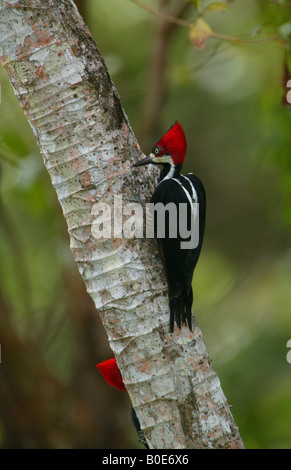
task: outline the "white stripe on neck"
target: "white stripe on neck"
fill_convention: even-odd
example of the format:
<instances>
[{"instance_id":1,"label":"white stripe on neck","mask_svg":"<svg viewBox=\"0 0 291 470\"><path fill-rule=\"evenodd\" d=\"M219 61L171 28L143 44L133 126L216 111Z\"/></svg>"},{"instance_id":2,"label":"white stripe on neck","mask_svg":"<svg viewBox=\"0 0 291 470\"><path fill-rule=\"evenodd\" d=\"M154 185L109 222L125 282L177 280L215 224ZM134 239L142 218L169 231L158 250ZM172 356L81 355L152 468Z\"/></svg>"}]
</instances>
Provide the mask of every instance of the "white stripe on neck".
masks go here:
<instances>
[{"instance_id":1,"label":"white stripe on neck","mask_svg":"<svg viewBox=\"0 0 291 470\"><path fill-rule=\"evenodd\" d=\"M193 196L191 196L189 192L182 184L178 179L174 178L172 178L172 180L177 182L181 187L184 191L190 204L192 213L194 218L195 219L196 219L197 213L197 208L196 203L194 207L194 203L197 202L198 202L198 197L195 201L194 194L197 196L197 194L191 182L183 175L180 176L182 176L185 178L190 182L192 190L193 190Z\"/></svg>"},{"instance_id":2,"label":"white stripe on neck","mask_svg":"<svg viewBox=\"0 0 291 470\"><path fill-rule=\"evenodd\" d=\"M193 198L196 203L200 202L198 200L198 196L193 184L190 179L185 176L186 175L180 175L184 178L189 182L192 190L192 200Z\"/></svg>"},{"instance_id":3,"label":"white stripe on neck","mask_svg":"<svg viewBox=\"0 0 291 470\"><path fill-rule=\"evenodd\" d=\"M153 155L153 161L156 163L165 164L169 164L170 166L169 172L166 175L159 183L160 184L161 182L172 178L175 172L175 166L174 162L172 158L169 154L164 155L160 157L156 157L152 154L150 154L150 156Z\"/></svg>"},{"instance_id":4,"label":"white stripe on neck","mask_svg":"<svg viewBox=\"0 0 291 470\"><path fill-rule=\"evenodd\" d=\"M175 172L175 166L174 164L170 164L171 166L169 171L165 177L161 180L161 182L172 178Z\"/></svg>"}]
</instances>

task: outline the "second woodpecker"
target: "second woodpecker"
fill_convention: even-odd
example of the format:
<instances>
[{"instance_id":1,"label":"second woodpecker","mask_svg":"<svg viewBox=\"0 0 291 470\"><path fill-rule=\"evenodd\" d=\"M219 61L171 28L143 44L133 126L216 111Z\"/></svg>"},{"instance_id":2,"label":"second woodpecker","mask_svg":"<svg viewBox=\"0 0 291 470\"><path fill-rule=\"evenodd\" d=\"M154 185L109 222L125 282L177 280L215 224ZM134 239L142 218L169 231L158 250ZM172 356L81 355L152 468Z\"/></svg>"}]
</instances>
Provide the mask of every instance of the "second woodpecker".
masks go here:
<instances>
[{"instance_id":1,"label":"second woodpecker","mask_svg":"<svg viewBox=\"0 0 291 470\"><path fill-rule=\"evenodd\" d=\"M200 254L204 234L206 211L206 200L204 187L199 178L192 173L181 175L181 169L186 155L187 141L182 127L177 121L154 146L149 156L135 163L134 167L151 164L162 166L157 187L151 199L154 204L161 203L165 206L173 202L177 209L176 223L179 223L180 204L183 203L187 210L187 228L192 227L190 221L194 213L193 208L195 203L199 203L199 240L195 248L182 248L181 242L185 241L178 229L176 237L171 237L171 217L165 219L165 230L163 238L157 237L157 215L154 219L154 228L159 252L166 274L170 304L170 331L173 332L175 322L180 329L182 324L189 326L192 331L192 315L191 310L193 301L192 282L193 273Z\"/></svg>"}]
</instances>

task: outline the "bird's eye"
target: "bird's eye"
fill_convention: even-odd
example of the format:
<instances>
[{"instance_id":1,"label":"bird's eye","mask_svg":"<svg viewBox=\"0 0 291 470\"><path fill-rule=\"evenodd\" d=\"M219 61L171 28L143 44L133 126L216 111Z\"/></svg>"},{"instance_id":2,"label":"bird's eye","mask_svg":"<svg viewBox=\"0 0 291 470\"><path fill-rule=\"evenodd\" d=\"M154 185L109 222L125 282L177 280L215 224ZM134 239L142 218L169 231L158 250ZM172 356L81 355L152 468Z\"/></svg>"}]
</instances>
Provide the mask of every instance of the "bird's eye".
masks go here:
<instances>
[{"instance_id":1,"label":"bird's eye","mask_svg":"<svg viewBox=\"0 0 291 470\"><path fill-rule=\"evenodd\" d=\"M160 151L160 150L157 146L154 150L154 154L157 155L159 155Z\"/></svg>"}]
</instances>

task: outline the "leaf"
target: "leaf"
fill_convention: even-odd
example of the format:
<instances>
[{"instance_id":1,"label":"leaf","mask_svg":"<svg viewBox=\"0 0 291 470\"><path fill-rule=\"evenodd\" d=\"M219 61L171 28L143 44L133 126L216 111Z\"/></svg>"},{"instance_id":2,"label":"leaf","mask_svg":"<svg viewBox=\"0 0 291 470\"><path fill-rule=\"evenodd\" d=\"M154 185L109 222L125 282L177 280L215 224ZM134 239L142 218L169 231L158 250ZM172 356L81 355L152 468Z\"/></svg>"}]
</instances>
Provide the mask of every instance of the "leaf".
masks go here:
<instances>
[{"instance_id":1,"label":"leaf","mask_svg":"<svg viewBox=\"0 0 291 470\"><path fill-rule=\"evenodd\" d=\"M203 10L203 12L220 11L224 11L228 9L229 7L226 3L220 2L214 2L206 6Z\"/></svg>"},{"instance_id":2,"label":"leaf","mask_svg":"<svg viewBox=\"0 0 291 470\"><path fill-rule=\"evenodd\" d=\"M202 18L198 18L192 25L190 29L189 38L190 41L196 48L201 49L205 46L205 43L208 37L212 35L212 31L213 32L211 28Z\"/></svg>"}]
</instances>

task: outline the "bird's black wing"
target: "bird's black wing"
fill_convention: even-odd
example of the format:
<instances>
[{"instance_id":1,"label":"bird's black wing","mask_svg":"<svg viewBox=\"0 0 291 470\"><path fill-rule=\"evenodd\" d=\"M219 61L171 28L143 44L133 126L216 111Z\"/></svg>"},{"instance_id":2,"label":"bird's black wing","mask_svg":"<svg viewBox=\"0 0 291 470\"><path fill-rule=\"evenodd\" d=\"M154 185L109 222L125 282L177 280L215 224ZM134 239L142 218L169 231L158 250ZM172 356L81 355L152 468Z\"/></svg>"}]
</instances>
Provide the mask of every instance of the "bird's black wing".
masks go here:
<instances>
[{"instance_id":1,"label":"bird's black wing","mask_svg":"<svg viewBox=\"0 0 291 470\"><path fill-rule=\"evenodd\" d=\"M169 216L167 211L165 211L165 236L159 239L158 224L162 222L159 212L154 212L154 220L155 234L161 259L164 267L167 279L168 285L170 304L170 332L174 329L174 320L180 329L182 324L188 324L190 330L192 326L191 319L191 310L193 298L192 289L192 282L193 272L199 257L204 233L205 205L205 194L203 186L201 182L198 178L191 174L186 176L186 181L182 176L178 179L165 179L158 185L155 192L152 197L151 202L155 204L160 202L165 206L171 203L176 206L176 219ZM202 227L199 223L199 242L197 247L190 249L181 249L181 243L188 242L190 238L184 238L184 234L181 236L178 223L180 215L180 208L179 203L183 203L187 205L187 213L188 231L191 227L191 218L193 215L191 204L184 189L186 189L191 196L193 184L195 189L194 194L201 200L203 220ZM172 237L174 223L178 227L176 237ZM200 204L199 206L199 215L200 213Z\"/></svg>"}]
</instances>

